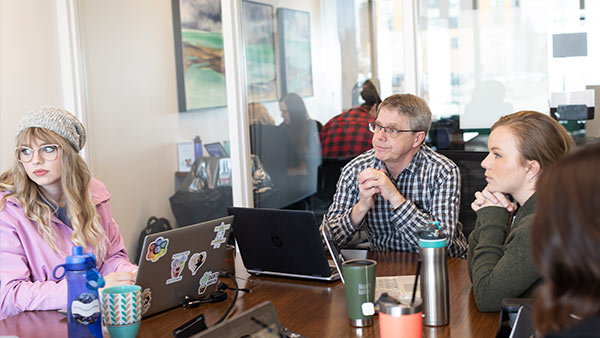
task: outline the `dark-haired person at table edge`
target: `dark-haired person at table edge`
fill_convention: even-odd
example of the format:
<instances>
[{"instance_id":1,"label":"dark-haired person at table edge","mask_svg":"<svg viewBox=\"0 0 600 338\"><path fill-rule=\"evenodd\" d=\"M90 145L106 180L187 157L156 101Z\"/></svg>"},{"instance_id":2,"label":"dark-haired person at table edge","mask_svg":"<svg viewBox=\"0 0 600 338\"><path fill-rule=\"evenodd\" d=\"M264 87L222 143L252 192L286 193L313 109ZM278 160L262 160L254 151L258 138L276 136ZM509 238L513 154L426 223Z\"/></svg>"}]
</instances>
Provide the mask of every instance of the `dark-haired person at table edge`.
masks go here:
<instances>
[{"instance_id":1,"label":"dark-haired person at table edge","mask_svg":"<svg viewBox=\"0 0 600 338\"><path fill-rule=\"evenodd\" d=\"M598 173L600 166L600 142L582 148L545 170L538 182L538 196L536 208L541 211L536 214L532 229L531 244L534 261L545 282L540 288L539 296L534 309L534 320L536 329L547 338L571 338L600 337L600 177Z\"/></svg>"}]
</instances>

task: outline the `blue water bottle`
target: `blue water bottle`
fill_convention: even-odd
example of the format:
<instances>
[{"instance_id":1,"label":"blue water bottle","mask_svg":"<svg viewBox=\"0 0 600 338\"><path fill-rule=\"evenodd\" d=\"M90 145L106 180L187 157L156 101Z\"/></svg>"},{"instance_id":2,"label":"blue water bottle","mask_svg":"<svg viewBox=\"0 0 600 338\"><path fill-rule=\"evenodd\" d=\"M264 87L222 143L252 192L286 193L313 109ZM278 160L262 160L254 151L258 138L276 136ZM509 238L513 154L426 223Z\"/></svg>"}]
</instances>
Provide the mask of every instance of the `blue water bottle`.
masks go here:
<instances>
[{"instance_id":1,"label":"blue water bottle","mask_svg":"<svg viewBox=\"0 0 600 338\"><path fill-rule=\"evenodd\" d=\"M68 338L74 338L92 337L99 338L103 337L102 333L101 318L101 310L98 289L104 287L105 281L96 269L96 260L94 255L86 253L84 254L81 246L76 246L72 248L72 255L67 257L65 264L58 265L54 268L53 273L55 279L60 280L66 275L68 286L68 301L67 305L68 317ZM64 269L61 275L56 275L60 268Z\"/></svg>"}]
</instances>

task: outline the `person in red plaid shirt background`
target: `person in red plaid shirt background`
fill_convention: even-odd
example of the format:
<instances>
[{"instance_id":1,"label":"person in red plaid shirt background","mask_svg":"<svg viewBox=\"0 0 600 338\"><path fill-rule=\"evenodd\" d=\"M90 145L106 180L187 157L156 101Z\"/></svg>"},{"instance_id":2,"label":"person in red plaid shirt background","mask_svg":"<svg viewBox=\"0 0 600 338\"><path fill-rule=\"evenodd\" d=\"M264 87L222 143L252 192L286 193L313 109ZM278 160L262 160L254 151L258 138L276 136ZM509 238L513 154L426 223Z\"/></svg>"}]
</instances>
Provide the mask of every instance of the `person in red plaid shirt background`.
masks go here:
<instances>
[{"instance_id":1,"label":"person in red plaid shirt background","mask_svg":"<svg viewBox=\"0 0 600 338\"><path fill-rule=\"evenodd\" d=\"M366 80L362 86L361 96L366 103L355 107L332 118L323 128L320 133L323 158L336 158L353 157L362 153L372 148L372 141L373 135L368 128L368 124L375 121L376 111L377 104L381 103L381 99L375 86L370 80Z\"/></svg>"}]
</instances>

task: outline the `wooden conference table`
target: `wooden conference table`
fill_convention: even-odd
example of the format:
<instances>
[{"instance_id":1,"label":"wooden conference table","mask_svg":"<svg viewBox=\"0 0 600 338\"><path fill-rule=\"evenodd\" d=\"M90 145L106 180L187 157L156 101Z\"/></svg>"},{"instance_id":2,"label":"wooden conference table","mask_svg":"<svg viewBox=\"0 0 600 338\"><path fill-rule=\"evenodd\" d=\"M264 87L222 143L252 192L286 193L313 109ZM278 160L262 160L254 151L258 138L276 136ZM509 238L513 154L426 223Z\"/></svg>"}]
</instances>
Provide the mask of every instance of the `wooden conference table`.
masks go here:
<instances>
[{"instance_id":1,"label":"wooden conference table","mask_svg":"<svg viewBox=\"0 0 600 338\"><path fill-rule=\"evenodd\" d=\"M240 292L238 299L230 318L267 300L273 302L282 324L292 331L311 337L379 337L379 324L376 315L372 326L365 328L354 328L349 325L346 310L345 291L341 281L331 283L248 275L239 256L235 257L230 253L223 266L229 271L236 270L239 288L250 288L250 293ZM499 313L480 313L476 307L471 289L466 260L450 258L448 262L450 286L450 324L443 327L424 327L424 337L494 337L499 323ZM206 304L194 309L177 308L151 317L142 321L138 337L173 337L172 330L203 312L208 326L212 326L222 315L231 302L232 291L227 291L229 296L228 300L217 304ZM66 316L53 311L24 312L0 321L0 335L15 335L21 337L67 337ZM368 257L377 261L377 276L407 275L415 273L418 255L409 253L393 252L369 252ZM225 280L231 287L232 281Z\"/></svg>"}]
</instances>

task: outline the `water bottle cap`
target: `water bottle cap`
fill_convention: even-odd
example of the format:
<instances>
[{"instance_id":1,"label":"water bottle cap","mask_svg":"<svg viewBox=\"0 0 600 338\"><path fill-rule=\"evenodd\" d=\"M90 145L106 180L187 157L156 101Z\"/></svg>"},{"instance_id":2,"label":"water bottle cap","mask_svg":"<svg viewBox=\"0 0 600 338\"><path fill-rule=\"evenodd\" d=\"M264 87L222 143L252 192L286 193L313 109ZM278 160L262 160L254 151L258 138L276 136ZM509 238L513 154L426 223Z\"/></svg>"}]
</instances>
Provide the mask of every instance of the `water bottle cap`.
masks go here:
<instances>
[{"instance_id":1,"label":"water bottle cap","mask_svg":"<svg viewBox=\"0 0 600 338\"><path fill-rule=\"evenodd\" d=\"M440 248L447 247L448 243L446 238L434 239L426 239L420 238L419 241L419 246L422 248Z\"/></svg>"},{"instance_id":2,"label":"water bottle cap","mask_svg":"<svg viewBox=\"0 0 600 338\"><path fill-rule=\"evenodd\" d=\"M83 250L81 246L74 246L72 249L72 255L74 256L81 255L83 254Z\"/></svg>"},{"instance_id":3,"label":"water bottle cap","mask_svg":"<svg viewBox=\"0 0 600 338\"><path fill-rule=\"evenodd\" d=\"M72 255L67 257L64 266L65 270L72 271L83 270L87 269L86 259L88 254L83 254L82 246L76 246L72 248Z\"/></svg>"},{"instance_id":4,"label":"water bottle cap","mask_svg":"<svg viewBox=\"0 0 600 338\"><path fill-rule=\"evenodd\" d=\"M438 221L431 221L428 226L424 227L421 231L418 232L419 242L419 247L430 248L438 248L442 247L447 246L447 239L446 235Z\"/></svg>"}]
</instances>

